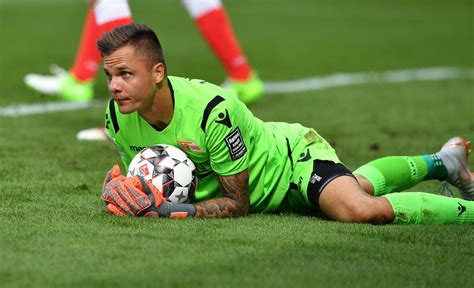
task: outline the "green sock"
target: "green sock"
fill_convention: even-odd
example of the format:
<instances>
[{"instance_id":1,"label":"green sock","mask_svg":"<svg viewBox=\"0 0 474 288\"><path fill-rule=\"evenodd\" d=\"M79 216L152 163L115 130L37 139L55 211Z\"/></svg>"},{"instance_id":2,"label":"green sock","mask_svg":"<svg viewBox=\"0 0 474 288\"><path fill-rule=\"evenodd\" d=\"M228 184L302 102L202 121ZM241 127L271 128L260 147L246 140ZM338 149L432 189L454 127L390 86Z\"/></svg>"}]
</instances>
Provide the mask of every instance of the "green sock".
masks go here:
<instances>
[{"instance_id":1,"label":"green sock","mask_svg":"<svg viewBox=\"0 0 474 288\"><path fill-rule=\"evenodd\" d=\"M447 170L440 158L435 154L431 155L415 156L393 156L377 159L366 164L354 171L355 174L359 174L365 177L374 187L374 196L379 196L394 192L399 192L414 186L422 181L434 179L445 180L447 176Z\"/></svg>"},{"instance_id":2,"label":"green sock","mask_svg":"<svg viewBox=\"0 0 474 288\"><path fill-rule=\"evenodd\" d=\"M421 156L426 163L427 165L428 170L427 174L424 179L425 180L430 180L434 179L439 180L446 180L447 178L448 172L447 174L447 169L440 157L436 154L432 154L430 155L423 155Z\"/></svg>"},{"instance_id":3,"label":"green sock","mask_svg":"<svg viewBox=\"0 0 474 288\"><path fill-rule=\"evenodd\" d=\"M395 215L395 219L393 223L398 224L449 224L474 223L474 202L456 198L451 198L443 196L420 192L408 192L406 193L393 193L385 196L391 205Z\"/></svg>"},{"instance_id":4,"label":"green sock","mask_svg":"<svg viewBox=\"0 0 474 288\"><path fill-rule=\"evenodd\" d=\"M359 174L365 177L374 187L374 196L379 196L394 192L398 192L411 187L423 181L428 172L428 167L423 157L419 156L410 157L406 156L391 156L374 160L362 166L353 172L355 174Z\"/></svg>"}]
</instances>

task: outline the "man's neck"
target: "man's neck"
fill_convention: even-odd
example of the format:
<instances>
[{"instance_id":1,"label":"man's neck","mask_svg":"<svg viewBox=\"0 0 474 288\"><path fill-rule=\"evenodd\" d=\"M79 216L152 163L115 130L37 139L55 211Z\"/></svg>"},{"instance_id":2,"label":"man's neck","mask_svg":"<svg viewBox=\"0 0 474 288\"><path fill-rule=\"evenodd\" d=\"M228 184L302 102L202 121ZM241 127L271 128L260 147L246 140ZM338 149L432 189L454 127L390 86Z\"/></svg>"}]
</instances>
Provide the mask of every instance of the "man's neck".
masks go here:
<instances>
[{"instance_id":1,"label":"man's neck","mask_svg":"<svg viewBox=\"0 0 474 288\"><path fill-rule=\"evenodd\" d=\"M167 78L165 78L158 86L154 97L151 99L150 108L139 112L140 116L143 118L154 127L159 130L164 130L171 121L173 117L174 109L174 102L171 88Z\"/></svg>"}]
</instances>

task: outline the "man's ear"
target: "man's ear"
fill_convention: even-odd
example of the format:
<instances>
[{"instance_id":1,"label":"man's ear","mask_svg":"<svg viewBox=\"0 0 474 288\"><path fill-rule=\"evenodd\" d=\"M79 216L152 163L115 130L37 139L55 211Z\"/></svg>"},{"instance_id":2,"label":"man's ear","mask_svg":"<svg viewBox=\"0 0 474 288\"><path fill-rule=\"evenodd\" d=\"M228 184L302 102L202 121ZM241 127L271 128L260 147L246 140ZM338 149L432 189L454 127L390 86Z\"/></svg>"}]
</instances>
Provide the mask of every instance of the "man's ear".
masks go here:
<instances>
[{"instance_id":1,"label":"man's ear","mask_svg":"<svg viewBox=\"0 0 474 288\"><path fill-rule=\"evenodd\" d=\"M165 69L166 71L164 64L160 62L160 63L155 64L152 69L153 69L153 75L155 83L161 83L162 81L165 77Z\"/></svg>"}]
</instances>

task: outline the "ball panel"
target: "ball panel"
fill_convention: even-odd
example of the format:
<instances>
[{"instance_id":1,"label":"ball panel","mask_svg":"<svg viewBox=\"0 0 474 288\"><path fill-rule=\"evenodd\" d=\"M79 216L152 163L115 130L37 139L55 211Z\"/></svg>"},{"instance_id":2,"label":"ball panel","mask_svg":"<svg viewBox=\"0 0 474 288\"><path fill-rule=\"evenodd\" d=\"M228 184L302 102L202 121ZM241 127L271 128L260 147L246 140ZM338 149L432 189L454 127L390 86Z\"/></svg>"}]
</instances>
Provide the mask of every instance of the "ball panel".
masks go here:
<instances>
[{"instance_id":1,"label":"ball panel","mask_svg":"<svg viewBox=\"0 0 474 288\"><path fill-rule=\"evenodd\" d=\"M157 155L153 149L147 148L140 153L142 158L145 159L149 159L155 157L157 157Z\"/></svg>"},{"instance_id":2,"label":"ball panel","mask_svg":"<svg viewBox=\"0 0 474 288\"><path fill-rule=\"evenodd\" d=\"M190 171L195 171L196 169L195 165L194 164L190 159L186 159L186 160L182 162L184 163L192 170Z\"/></svg>"},{"instance_id":3,"label":"ball panel","mask_svg":"<svg viewBox=\"0 0 474 288\"><path fill-rule=\"evenodd\" d=\"M176 163L172 158L168 157L160 157L158 161L156 161L155 166L156 167L163 167L171 169L173 169Z\"/></svg>"},{"instance_id":4,"label":"ball panel","mask_svg":"<svg viewBox=\"0 0 474 288\"><path fill-rule=\"evenodd\" d=\"M175 203L186 203L188 196L189 189L185 187L176 187L172 193L169 196L167 200L170 202Z\"/></svg>"},{"instance_id":5,"label":"ball panel","mask_svg":"<svg viewBox=\"0 0 474 288\"><path fill-rule=\"evenodd\" d=\"M165 197L165 198L169 199L168 198L173 192L175 188L174 181L171 177L165 174L162 174L163 176L162 192Z\"/></svg>"},{"instance_id":6,"label":"ball panel","mask_svg":"<svg viewBox=\"0 0 474 288\"><path fill-rule=\"evenodd\" d=\"M142 176L145 180L149 181L151 180L153 176L154 166L153 164L146 160L142 160L144 161L139 162L136 166L134 175Z\"/></svg>"},{"instance_id":7,"label":"ball panel","mask_svg":"<svg viewBox=\"0 0 474 288\"><path fill-rule=\"evenodd\" d=\"M163 191L163 174L159 174L154 177L153 177L151 181L154 186L160 191Z\"/></svg>"},{"instance_id":8,"label":"ball panel","mask_svg":"<svg viewBox=\"0 0 474 288\"><path fill-rule=\"evenodd\" d=\"M130 163L127 176L132 177L136 175L142 176L153 184L158 190L162 192L166 200L173 203L188 203L193 200L197 185L196 169L194 164L187 156L184 152L174 146L158 144L144 149L134 157Z\"/></svg>"},{"instance_id":9,"label":"ball panel","mask_svg":"<svg viewBox=\"0 0 474 288\"><path fill-rule=\"evenodd\" d=\"M137 165L142 159L140 153L136 154L130 163L128 167L129 167L128 171L127 172L127 177L133 177L135 174L133 172L134 169Z\"/></svg>"},{"instance_id":10,"label":"ball panel","mask_svg":"<svg viewBox=\"0 0 474 288\"><path fill-rule=\"evenodd\" d=\"M192 172L186 164L182 163L181 163L177 165L176 165L173 170L174 177L173 177L176 182L181 186L186 186L190 184L192 180Z\"/></svg>"},{"instance_id":11,"label":"ball panel","mask_svg":"<svg viewBox=\"0 0 474 288\"><path fill-rule=\"evenodd\" d=\"M165 149L169 157L170 157L181 162L182 162L188 159L187 155L181 150L173 146L169 146Z\"/></svg>"}]
</instances>

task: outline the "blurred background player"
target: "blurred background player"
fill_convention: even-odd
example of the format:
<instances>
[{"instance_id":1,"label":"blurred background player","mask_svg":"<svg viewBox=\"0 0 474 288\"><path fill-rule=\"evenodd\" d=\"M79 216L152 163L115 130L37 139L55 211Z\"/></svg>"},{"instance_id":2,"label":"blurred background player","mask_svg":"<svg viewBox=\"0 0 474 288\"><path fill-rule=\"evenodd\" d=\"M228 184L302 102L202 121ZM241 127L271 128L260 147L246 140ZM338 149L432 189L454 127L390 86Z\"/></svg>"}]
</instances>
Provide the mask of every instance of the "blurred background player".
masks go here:
<instances>
[{"instance_id":1,"label":"blurred background player","mask_svg":"<svg viewBox=\"0 0 474 288\"><path fill-rule=\"evenodd\" d=\"M25 76L25 84L34 90L44 94L56 96L68 101L90 101L94 96L94 83L101 60L100 54L96 46L96 41L101 38L102 34L111 30L116 27L132 23L132 14L127 0L89 0L90 7L85 22L79 46L74 63L69 71L54 65L50 66L52 75L29 74ZM249 104L259 100L263 95L263 82L252 68L243 53L237 40L226 12L220 0L182 0L182 3L194 21L201 34L209 46L226 70L227 76L226 84L244 103ZM103 128L94 128L80 131L77 139L84 140L99 140L106 139Z\"/></svg>"}]
</instances>

